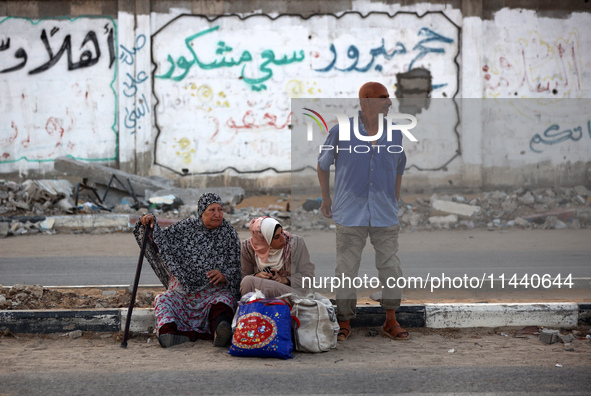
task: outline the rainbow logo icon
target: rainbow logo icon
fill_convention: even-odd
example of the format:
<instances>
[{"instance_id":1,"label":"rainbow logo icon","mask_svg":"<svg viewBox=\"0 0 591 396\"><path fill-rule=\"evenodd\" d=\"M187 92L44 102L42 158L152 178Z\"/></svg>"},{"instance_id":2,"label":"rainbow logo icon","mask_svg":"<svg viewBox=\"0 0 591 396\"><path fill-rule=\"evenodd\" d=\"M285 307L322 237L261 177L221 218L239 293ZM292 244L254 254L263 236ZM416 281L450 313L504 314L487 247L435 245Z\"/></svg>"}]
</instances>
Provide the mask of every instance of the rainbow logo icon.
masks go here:
<instances>
[{"instance_id":1,"label":"rainbow logo icon","mask_svg":"<svg viewBox=\"0 0 591 396\"><path fill-rule=\"evenodd\" d=\"M328 128L326 123L323 117L317 112L313 110L308 108L304 108L304 110L306 110L312 113L318 117L318 118L312 115L305 113L302 114L308 117L309 117L315 121L320 128L321 132L322 130L322 125L323 124L325 128L326 132L328 132ZM313 140L311 138L311 130L308 131L309 137L308 141L309 140ZM320 120L323 123L321 125Z\"/></svg>"}]
</instances>

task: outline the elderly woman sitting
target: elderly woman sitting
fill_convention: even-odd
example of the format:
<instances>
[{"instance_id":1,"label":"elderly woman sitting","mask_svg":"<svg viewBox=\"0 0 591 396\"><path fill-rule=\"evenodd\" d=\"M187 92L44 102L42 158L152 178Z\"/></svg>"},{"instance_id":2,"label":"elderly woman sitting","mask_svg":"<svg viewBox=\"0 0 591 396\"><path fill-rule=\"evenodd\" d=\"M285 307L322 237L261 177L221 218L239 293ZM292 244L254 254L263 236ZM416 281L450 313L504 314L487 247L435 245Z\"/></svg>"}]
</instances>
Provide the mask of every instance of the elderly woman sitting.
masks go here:
<instances>
[{"instance_id":1,"label":"elderly woman sitting","mask_svg":"<svg viewBox=\"0 0 591 396\"><path fill-rule=\"evenodd\" d=\"M206 193L198 201L198 217L182 220L164 229L159 226L154 216L150 214L143 215L133 231L139 244L143 239L145 228L140 225L153 227L153 243L147 243L146 256L157 276L168 289L155 298L155 313L158 339L161 347L169 347L178 344L199 339L214 339L214 346L225 346L232 337L231 322L239 298L240 272L240 243L237 232L223 217L223 209L220 197L213 193Z\"/></svg>"},{"instance_id":2,"label":"elderly woman sitting","mask_svg":"<svg viewBox=\"0 0 591 396\"><path fill-rule=\"evenodd\" d=\"M301 289L302 285L302 277L314 277L315 266L310 260L310 256L304 241L301 237L285 232L278 221L270 217L266 216L251 220L249 226L251 238L244 240L241 245L241 264L243 277L240 287L242 296L257 289L263 292L266 297L275 297Z\"/></svg>"}]
</instances>

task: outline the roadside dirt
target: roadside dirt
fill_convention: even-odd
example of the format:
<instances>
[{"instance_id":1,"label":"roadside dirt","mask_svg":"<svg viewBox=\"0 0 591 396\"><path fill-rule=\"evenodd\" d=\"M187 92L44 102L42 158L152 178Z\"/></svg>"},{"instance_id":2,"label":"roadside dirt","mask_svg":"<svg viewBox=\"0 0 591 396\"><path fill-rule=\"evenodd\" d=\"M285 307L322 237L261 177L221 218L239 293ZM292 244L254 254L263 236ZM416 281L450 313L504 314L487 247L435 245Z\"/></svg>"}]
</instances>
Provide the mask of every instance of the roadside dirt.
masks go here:
<instances>
[{"instance_id":1,"label":"roadside dirt","mask_svg":"<svg viewBox=\"0 0 591 396\"><path fill-rule=\"evenodd\" d=\"M230 373L250 367L260 375L269 371L283 370L293 374L299 370L314 367L319 369L358 370L360 366L371 370L387 370L395 373L396 368L463 367L542 367L554 370L566 370L583 367L591 367L591 342L584 339L589 329L583 328L576 329L577 338L569 344L557 343L550 345L541 342L536 334L527 334L517 338L517 328L439 329L410 329L411 340L398 342L377 334L376 328L355 328L347 341L338 344L335 349L325 353L316 354L293 352L294 359L285 360L258 358L237 358L229 355L226 348L214 348L209 340L183 344L169 348L161 348L153 334L142 334L133 336L125 349L120 347L122 337L120 333L85 333L77 339L67 334L36 335L20 334L0 335L0 355L2 359L0 378L15 384L15 376L49 374L77 373L81 378L90 373L122 373L133 374L167 372L175 370L190 371L198 375L211 375L212 366L219 372ZM574 332L562 330L564 334Z\"/></svg>"},{"instance_id":2,"label":"roadside dirt","mask_svg":"<svg viewBox=\"0 0 591 396\"><path fill-rule=\"evenodd\" d=\"M11 288L4 288L0 290L0 296L4 296L6 300L11 305L0 306L0 309L16 310L39 309L92 309L115 308L128 308L131 300L131 291L127 288L101 288L97 287L79 288L46 288L30 285L16 285ZM426 295L425 291L417 290L405 290L402 304L411 305L431 303L524 303L547 302L591 302L591 294L589 290L578 289L568 290L556 290L512 292L480 292L439 290ZM166 289L162 287L140 287L137 293L134 307L141 308L152 308L155 297ZM362 306L376 306L380 304L370 297L376 290L360 291L358 295L358 304ZM322 294L330 298L334 298L334 294L322 290ZM43 293L39 299L40 289Z\"/></svg>"}]
</instances>

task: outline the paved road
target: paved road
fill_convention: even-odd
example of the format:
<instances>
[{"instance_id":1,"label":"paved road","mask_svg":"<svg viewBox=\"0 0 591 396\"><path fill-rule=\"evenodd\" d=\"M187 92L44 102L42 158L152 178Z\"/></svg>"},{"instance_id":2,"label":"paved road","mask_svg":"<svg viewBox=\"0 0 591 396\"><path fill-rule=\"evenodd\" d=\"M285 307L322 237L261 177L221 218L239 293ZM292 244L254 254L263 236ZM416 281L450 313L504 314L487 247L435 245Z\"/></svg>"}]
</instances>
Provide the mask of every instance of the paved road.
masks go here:
<instances>
[{"instance_id":1,"label":"paved road","mask_svg":"<svg viewBox=\"0 0 591 396\"><path fill-rule=\"evenodd\" d=\"M572 274L573 278L591 277L591 230L563 230L491 232L480 230L464 231L413 232L401 234L399 255L405 276L439 276L443 273L451 277L467 275L480 278L493 274L496 279L503 273L507 279L514 274L561 275ZM131 234L79 235L60 234L47 236L23 236L0 239L0 284L9 285L20 283L50 286L61 285L124 285L133 283L139 253L139 249ZM334 234L326 231L308 231L300 233L305 239L316 267L316 278L334 276ZM362 257L361 275L365 274L369 277L378 275L373 263L373 252L369 241ZM140 284L160 284L148 265L145 261ZM241 238L248 237L246 233L241 233Z\"/></svg>"},{"instance_id":2,"label":"paved road","mask_svg":"<svg viewBox=\"0 0 591 396\"><path fill-rule=\"evenodd\" d=\"M77 372L75 368L68 372L34 373L21 373L17 376L0 373L0 392L4 394L56 395L75 394L93 395L170 394L391 394L409 393L416 395L446 394L461 395L481 394L494 395L554 395L559 394L588 395L591 384L588 367L556 368L522 367L429 367L386 369L355 365L350 365L346 370L339 368L300 367L296 372L275 367L270 367L267 374L262 373L260 367L249 368L245 358L245 367L229 371L213 368L195 371L188 368L184 370L164 368L131 373L119 373L107 372L99 367L93 372ZM278 366L276 362L269 360L268 366Z\"/></svg>"},{"instance_id":3,"label":"paved road","mask_svg":"<svg viewBox=\"0 0 591 396\"><path fill-rule=\"evenodd\" d=\"M539 275L548 274L554 277L559 273L563 276L571 274L575 277L591 277L591 252L582 250L573 252L546 252L535 254L531 252L512 252L500 251L493 254L486 252L430 252L400 253L400 258L403 264L404 275L425 278L429 275L441 277L443 273L449 277L464 276L482 278L485 273L487 277L492 273L496 279L503 273L508 281L516 273L519 279L526 273ZM113 256L93 257L67 256L65 257L34 257L0 258L0 278L3 285L10 285L18 283L27 284L41 284L46 286L95 285L128 285L134 280L138 257L134 256L121 257ZM313 259L317 267L316 278L334 276L334 254L326 253L313 253ZM359 275L367 274L368 278L377 276L377 272L373 266L372 251L363 254L363 263ZM151 270L148 264L145 260L140 283L145 285L159 284L159 280Z\"/></svg>"}]
</instances>

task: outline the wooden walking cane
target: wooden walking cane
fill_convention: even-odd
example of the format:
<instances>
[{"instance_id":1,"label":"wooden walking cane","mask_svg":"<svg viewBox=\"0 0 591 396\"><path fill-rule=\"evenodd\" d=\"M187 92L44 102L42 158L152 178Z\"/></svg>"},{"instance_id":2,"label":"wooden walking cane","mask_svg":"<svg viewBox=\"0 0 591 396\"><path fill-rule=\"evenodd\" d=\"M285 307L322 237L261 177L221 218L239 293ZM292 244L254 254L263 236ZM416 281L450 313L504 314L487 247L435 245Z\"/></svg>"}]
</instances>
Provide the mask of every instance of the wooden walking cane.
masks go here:
<instances>
[{"instance_id":1,"label":"wooden walking cane","mask_svg":"<svg viewBox=\"0 0 591 396\"><path fill-rule=\"evenodd\" d=\"M147 243L151 230L150 226L144 226L145 228L144 236L141 249L137 267L133 289L129 308L127 314L123 340L121 344L121 348L126 348L130 325L132 313L139 284L139 281L145 252Z\"/></svg>"}]
</instances>

